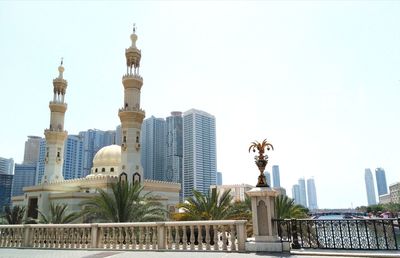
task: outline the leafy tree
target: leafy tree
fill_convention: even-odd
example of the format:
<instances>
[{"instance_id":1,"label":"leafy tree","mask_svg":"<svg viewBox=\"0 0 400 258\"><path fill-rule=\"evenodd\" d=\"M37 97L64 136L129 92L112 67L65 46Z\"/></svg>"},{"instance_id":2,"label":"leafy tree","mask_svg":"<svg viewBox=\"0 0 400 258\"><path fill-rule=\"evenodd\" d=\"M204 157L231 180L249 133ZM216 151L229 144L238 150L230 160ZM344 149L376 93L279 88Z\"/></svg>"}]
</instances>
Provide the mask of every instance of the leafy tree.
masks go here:
<instances>
[{"instance_id":1,"label":"leafy tree","mask_svg":"<svg viewBox=\"0 0 400 258\"><path fill-rule=\"evenodd\" d=\"M279 195L275 200L276 217L277 219L298 218L303 218L307 217L307 213L308 211L307 209L300 205L295 204L293 199L290 198L285 195Z\"/></svg>"},{"instance_id":2,"label":"leafy tree","mask_svg":"<svg viewBox=\"0 0 400 258\"><path fill-rule=\"evenodd\" d=\"M82 203L85 207L82 214L91 216L95 220L109 222L133 222L156 221L165 219L166 211L163 209L162 204L150 196L150 193L142 194L143 186L136 182L131 184L125 181L120 181L111 185L111 193L98 188L99 193L100 194Z\"/></svg>"},{"instance_id":3,"label":"leafy tree","mask_svg":"<svg viewBox=\"0 0 400 258\"><path fill-rule=\"evenodd\" d=\"M6 207L5 208L5 213L3 216L8 224L22 224L25 214L25 207L17 206L13 206L15 207L11 208L8 206Z\"/></svg>"},{"instance_id":4,"label":"leafy tree","mask_svg":"<svg viewBox=\"0 0 400 258\"><path fill-rule=\"evenodd\" d=\"M50 224L68 224L73 222L82 216L79 212L74 212L67 214L67 204L58 204L54 205L53 203L50 203L50 207L49 214L45 215L42 211L38 211L40 215L39 223Z\"/></svg>"},{"instance_id":5,"label":"leafy tree","mask_svg":"<svg viewBox=\"0 0 400 258\"><path fill-rule=\"evenodd\" d=\"M172 215L175 220L222 220L230 218L234 215L233 214L231 203L233 198L230 194L230 190L224 191L221 195L218 191L214 188L206 195L196 190L193 190L193 196L189 197L185 202L178 205L178 208L182 208L185 212Z\"/></svg>"}]
</instances>

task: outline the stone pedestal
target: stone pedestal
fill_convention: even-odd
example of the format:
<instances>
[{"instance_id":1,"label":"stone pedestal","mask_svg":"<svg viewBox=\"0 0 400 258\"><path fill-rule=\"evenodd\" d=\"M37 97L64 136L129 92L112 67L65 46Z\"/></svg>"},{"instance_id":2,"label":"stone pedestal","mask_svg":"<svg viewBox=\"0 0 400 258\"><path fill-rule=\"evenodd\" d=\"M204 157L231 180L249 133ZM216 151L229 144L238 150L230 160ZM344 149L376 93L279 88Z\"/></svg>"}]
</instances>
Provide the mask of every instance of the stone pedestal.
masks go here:
<instances>
[{"instance_id":1,"label":"stone pedestal","mask_svg":"<svg viewBox=\"0 0 400 258\"><path fill-rule=\"evenodd\" d=\"M275 206L274 202L276 197L278 196L278 192L275 191L268 187L257 187L247 192L248 195L251 199L252 206L252 210L253 232L254 238L248 239L246 243L246 251L257 251L280 252L284 251L286 249L281 241L279 240L275 223L273 223L272 219L275 218Z\"/></svg>"}]
</instances>

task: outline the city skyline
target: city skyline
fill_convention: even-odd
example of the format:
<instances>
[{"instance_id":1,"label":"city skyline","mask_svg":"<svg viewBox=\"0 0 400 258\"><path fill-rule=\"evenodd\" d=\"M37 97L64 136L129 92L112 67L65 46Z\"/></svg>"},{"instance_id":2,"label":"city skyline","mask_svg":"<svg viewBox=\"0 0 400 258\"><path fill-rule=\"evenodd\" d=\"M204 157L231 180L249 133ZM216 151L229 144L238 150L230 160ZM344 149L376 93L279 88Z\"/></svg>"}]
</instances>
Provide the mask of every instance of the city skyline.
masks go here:
<instances>
[{"instance_id":1,"label":"city skyline","mask_svg":"<svg viewBox=\"0 0 400 258\"><path fill-rule=\"evenodd\" d=\"M268 172L276 163L280 168L281 185L288 188L296 182L299 174L307 177L314 176L318 184L318 207L323 208L346 208L366 205L365 184L362 175L366 167L384 167L388 185L400 181L398 174L400 166L397 162L400 124L395 118L400 112L400 86L398 69L400 57L398 30L400 4L393 2L381 2L377 3L352 1L324 3L314 2L249 2L188 3L168 2L134 3L116 2L87 3L2 2L0 10L0 28L3 33L0 49L2 74L0 81L3 88L0 110L4 123L0 156L14 159L15 163L22 163L24 144L28 135L42 136L48 122L48 102L51 97L51 84L61 57L64 57L65 75L68 80L67 111L65 129L70 135L89 128L111 129L120 123L116 116L122 96L120 80L124 65L120 61L121 49L125 48L134 21L137 25L140 47L146 55L140 70L145 79L141 102L147 116L166 117L171 111L197 108L206 111L216 116L218 171L224 172L224 184L245 183L255 185L258 174L251 155L247 151L250 142L266 138L276 147L269 155Z\"/></svg>"}]
</instances>

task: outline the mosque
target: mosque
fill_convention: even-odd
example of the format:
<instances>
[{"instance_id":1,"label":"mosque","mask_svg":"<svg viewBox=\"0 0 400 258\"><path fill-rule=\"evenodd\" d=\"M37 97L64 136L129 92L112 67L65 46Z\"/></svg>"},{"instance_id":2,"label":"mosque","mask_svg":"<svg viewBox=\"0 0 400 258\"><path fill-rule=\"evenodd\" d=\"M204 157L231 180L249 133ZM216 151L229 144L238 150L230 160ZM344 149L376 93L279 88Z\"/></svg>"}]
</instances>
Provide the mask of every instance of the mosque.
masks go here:
<instances>
[{"instance_id":1,"label":"mosque","mask_svg":"<svg viewBox=\"0 0 400 258\"><path fill-rule=\"evenodd\" d=\"M125 50L126 64L127 68L126 73L122 78L122 82L124 89L124 102L118 113L121 122L122 134L122 145L112 145L104 147L97 152L93 160L93 166L90 174L84 178L64 180L62 171L63 167L64 143L67 137L67 133L64 129L64 118L67 107L65 96L68 83L63 77L64 70L63 63L58 67L59 75L53 81L53 99L49 102L50 114L50 123L49 128L44 130L46 145L45 170L41 184L23 188L24 195L12 197L13 205L25 206L27 210L27 217L38 218L38 210L48 215L50 203L67 204L70 212L81 210L81 202L97 195L97 189L110 190L111 183L123 180L130 182L140 182L144 188L143 193L149 192L162 203L167 210L174 211L179 199L180 184L168 182L149 180L144 179L141 163L141 150L140 141L141 127L145 114L140 105L140 95L143 79L139 74L141 52L136 46L137 36L134 28L130 38L132 43L130 47Z\"/></svg>"}]
</instances>

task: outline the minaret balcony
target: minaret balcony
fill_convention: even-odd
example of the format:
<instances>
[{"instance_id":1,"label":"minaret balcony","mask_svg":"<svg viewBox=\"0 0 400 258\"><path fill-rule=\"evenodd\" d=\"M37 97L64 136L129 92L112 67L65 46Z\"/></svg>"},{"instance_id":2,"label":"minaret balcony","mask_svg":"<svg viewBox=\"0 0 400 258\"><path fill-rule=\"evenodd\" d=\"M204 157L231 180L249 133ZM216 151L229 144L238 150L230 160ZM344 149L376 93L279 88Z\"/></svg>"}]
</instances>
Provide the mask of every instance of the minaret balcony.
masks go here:
<instances>
[{"instance_id":1,"label":"minaret balcony","mask_svg":"<svg viewBox=\"0 0 400 258\"><path fill-rule=\"evenodd\" d=\"M49 104L50 109L52 112L56 112L65 113L67 109L67 105L68 104L57 101L50 101Z\"/></svg>"},{"instance_id":2,"label":"minaret balcony","mask_svg":"<svg viewBox=\"0 0 400 258\"><path fill-rule=\"evenodd\" d=\"M131 74L127 73L129 74L124 74L122 78L124 82L124 80L130 80L134 79L139 80L143 82L143 77L139 76L141 75L130 73Z\"/></svg>"},{"instance_id":3,"label":"minaret balcony","mask_svg":"<svg viewBox=\"0 0 400 258\"><path fill-rule=\"evenodd\" d=\"M145 111L143 109L135 107L123 107L125 108L121 108L119 109L119 113L122 112L128 112L130 111L133 112L131 111L136 112L145 113Z\"/></svg>"}]
</instances>

